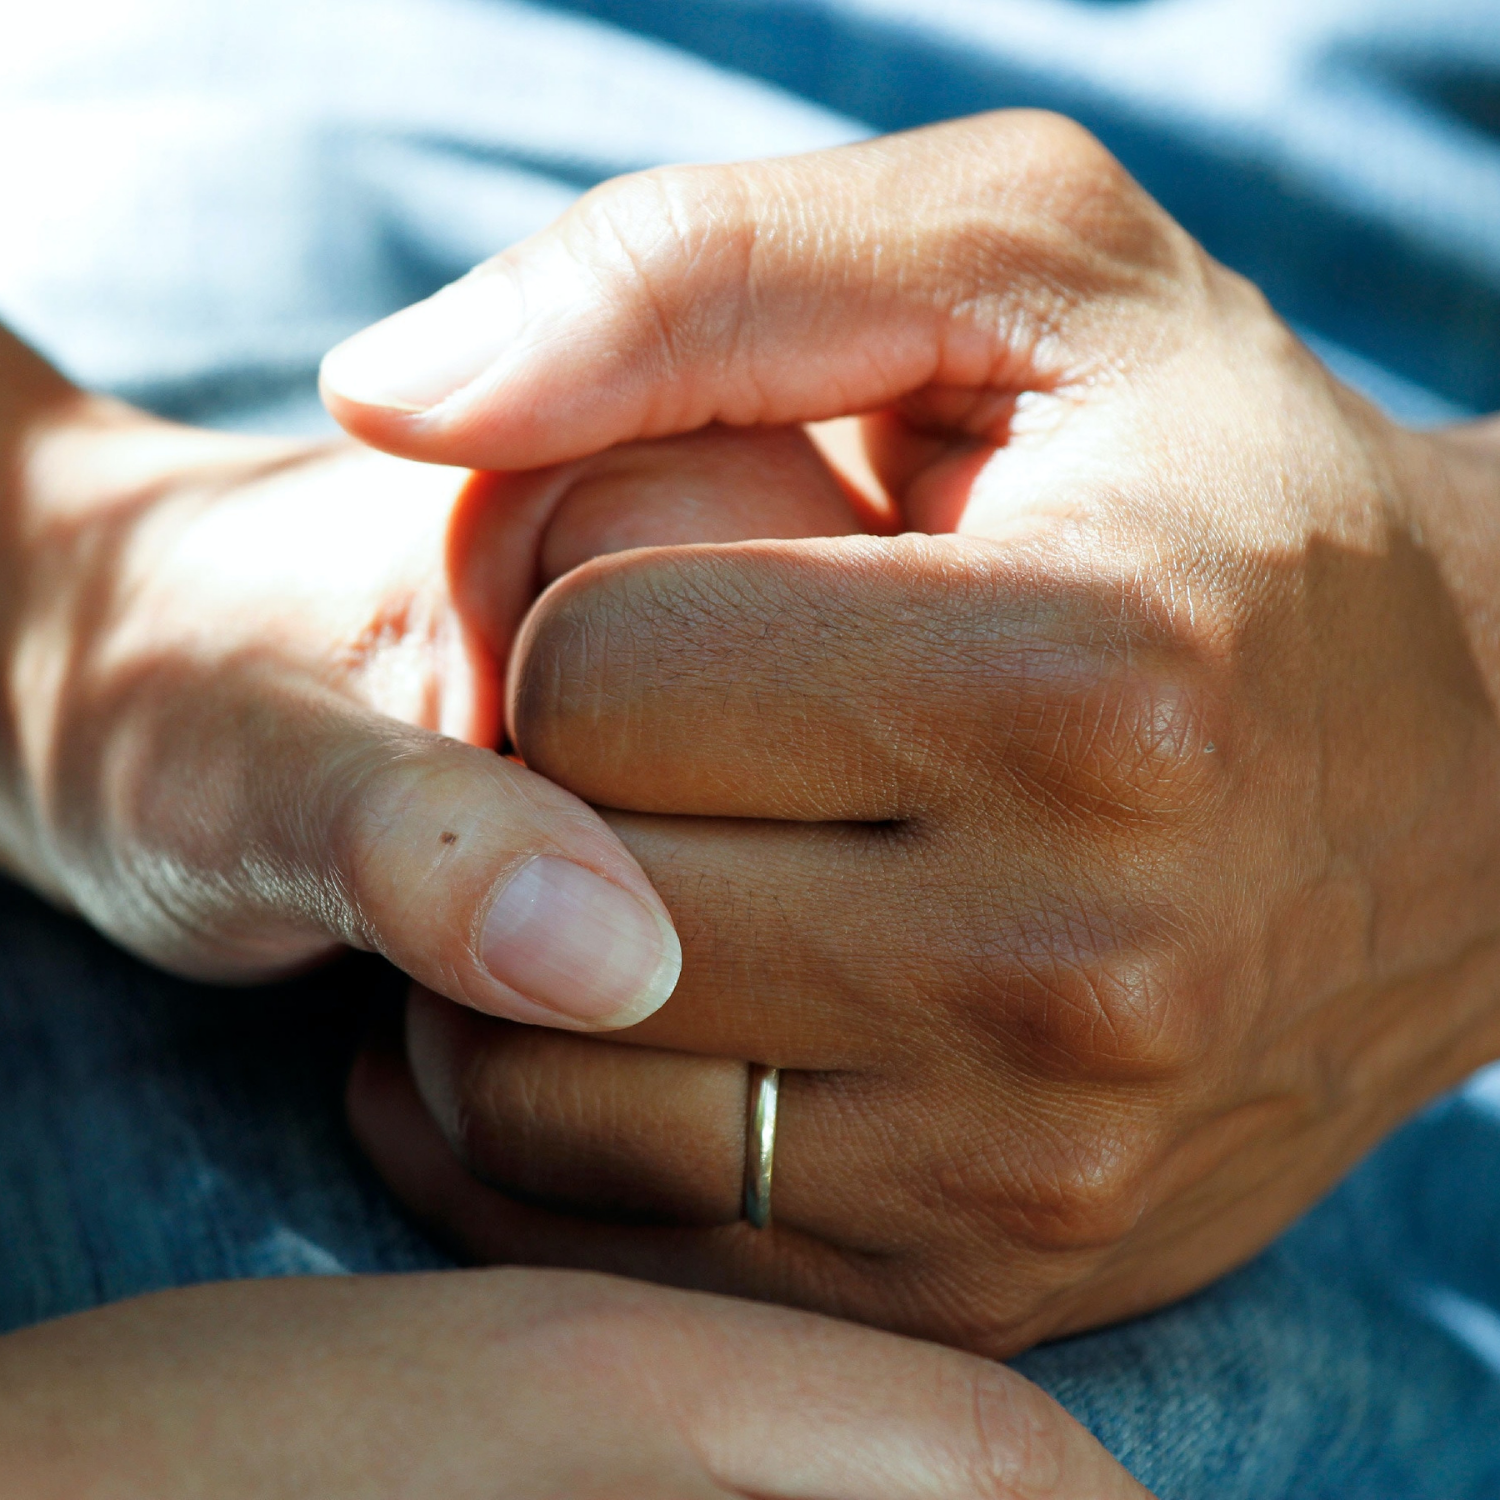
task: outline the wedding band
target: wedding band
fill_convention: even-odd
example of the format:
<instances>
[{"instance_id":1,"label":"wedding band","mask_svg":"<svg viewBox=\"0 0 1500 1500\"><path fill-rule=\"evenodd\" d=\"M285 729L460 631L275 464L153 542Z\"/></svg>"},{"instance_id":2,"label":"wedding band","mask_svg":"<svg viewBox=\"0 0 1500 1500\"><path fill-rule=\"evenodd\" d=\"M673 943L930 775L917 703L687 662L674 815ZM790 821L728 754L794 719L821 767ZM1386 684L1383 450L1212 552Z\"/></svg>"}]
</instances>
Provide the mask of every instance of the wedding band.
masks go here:
<instances>
[{"instance_id":1,"label":"wedding band","mask_svg":"<svg viewBox=\"0 0 1500 1500\"><path fill-rule=\"evenodd\" d=\"M755 1229L765 1228L771 1217L771 1194L779 1089L780 1069L752 1063L749 1068L746 1121L746 1151L744 1177L744 1217Z\"/></svg>"}]
</instances>

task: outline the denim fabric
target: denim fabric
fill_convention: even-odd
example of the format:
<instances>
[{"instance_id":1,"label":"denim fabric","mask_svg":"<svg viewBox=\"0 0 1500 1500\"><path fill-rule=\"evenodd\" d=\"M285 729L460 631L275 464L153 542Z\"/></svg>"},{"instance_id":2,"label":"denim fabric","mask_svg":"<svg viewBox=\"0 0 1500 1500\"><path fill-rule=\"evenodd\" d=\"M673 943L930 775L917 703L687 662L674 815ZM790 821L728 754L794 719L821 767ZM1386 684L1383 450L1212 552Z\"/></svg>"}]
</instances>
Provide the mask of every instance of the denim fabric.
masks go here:
<instances>
[{"instance_id":1,"label":"denim fabric","mask_svg":"<svg viewBox=\"0 0 1500 1500\"><path fill-rule=\"evenodd\" d=\"M1427 422L1500 403L1500 0L752 0L573 0L549 8L513 0L55 0L9 18L0 64L0 195L10 232L0 238L0 313L81 378L185 419L278 429L320 425L312 378L318 357L338 337L433 288L553 217L579 190L609 175L667 160L708 160L789 152L983 108L1019 104L1059 107L1089 124L1216 255L1253 277L1343 374L1402 415Z\"/></svg>"},{"instance_id":2,"label":"denim fabric","mask_svg":"<svg viewBox=\"0 0 1500 1500\"><path fill-rule=\"evenodd\" d=\"M765 156L1003 104L1058 107L1085 121L1215 254L1255 278L1341 374L1411 421L1435 421L1500 404L1500 0L574 0L550 6L495 0L53 0L8 18L0 60L0 314L80 379L184 419L247 429L318 430L313 371L330 343L545 223L591 182L654 162ZM0 893L0 1327L152 1288L226 1276L406 1269L446 1263L390 1204L343 1131L338 1095L363 1006L396 986L388 970L361 961L275 991L217 992L157 976L11 887ZM1019 1365L1069 1405L1162 1497L1451 1500L1500 1492L1500 1081L1485 1075L1390 1140L1331 1197L1252 1265L1165 1313L1032 1352Z\"/></svg>"},{"instance_id":3,"label":"denim fabric","mask_svg":"<svg viewBox=\"0 0 1500 1500\"><path fill-rule=\"evenodd\" d=\"M405 1221L362 1160L342 1122L341 1085L365 1013L398 995L400 978L380 964L359 959L291 985L230 992L173 980L123 956L96 935L0 881L0 1330L158 1288L232 1277L435 1269L452 1263ZM1327 1201L1250 1266L1162 1314L1032 1351L1017 1366L1057 1396L1165 1500L1492 1500L1500 1484L1500 1072L1479 1079L1399 1132Z\"/></svg>"},{"instance_id":4,"label":"denim fabric","mask_svg":"<svg viewBox=\"0 0 1500 1500\"><path fill-rule=\"evenodd\" d=\"M383 964L359 958L297 983L262 989L219 989L177 981L123 955L94 933L0 879L0 1330L151 1290L231 1277L418 1269L452 1264L399 1217L344 1126L341 1091L365 1012L399 998L401 978Z\"/></svg>"},{"instance_id":5,"label":"denim fabric","mask_svg":"<svg viewBox=\"0 0 1500 1500\"><path fill-rule=\"evenodd\" d=\"M1129 1468L1163 1497L1286 1497L1290 1500L1407 1500L1500 1495L1500 1116L1485 1095L1496 1087L1493 1073L1434 1107L1384 1144L1351 1178L1253 1263L1171 1309L1126 1325L1034 1350L1015 1363L1082 1419Z\"/></svg>"}]
</instances>

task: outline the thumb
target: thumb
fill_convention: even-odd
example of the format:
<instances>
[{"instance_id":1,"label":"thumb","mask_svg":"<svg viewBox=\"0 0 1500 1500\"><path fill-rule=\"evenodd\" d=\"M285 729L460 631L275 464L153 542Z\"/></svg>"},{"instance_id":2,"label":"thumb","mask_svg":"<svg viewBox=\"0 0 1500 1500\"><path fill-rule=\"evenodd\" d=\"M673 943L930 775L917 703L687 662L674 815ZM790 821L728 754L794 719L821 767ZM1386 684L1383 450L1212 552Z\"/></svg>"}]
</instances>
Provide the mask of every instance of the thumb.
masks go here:
<instances>
[{"instance_id":1,"label":"thumb","mask_svg":"<svg viewBox=\"0 0 1500 1500\"><path fill-rule=\"evenodd\" d=\"M1090 135L1059 117L1010 111L797 158L719 167L674 167L616 180L585 196L556 224L428 299L353 337L325 359L321 384L331 412L358 438L409 457L482 468L525 469L575 458L623 441L695 430L714 421L736 426L806 422L878 409L923 392L938 424L999 442L1015 395L1117 377L1135 349L1159 346L1162 302L1187 295L1202 281L1197 248ZM1140 317L1150 317L1154 338L1129 337Z\"/></svg>"},{"instance_id":2,"label":"thumb","mask_svg":"<svg viewBox=\"0 0 1500 1500\"><path fill-rule=\"evenodd\" d=\"M639 867L602 820L579 799L493 752L390 720L315 683L244 681L222 672L148 697L157 708L114 723L90 783L108 788L107 805L85 814L80 865L94 876L73 881L77 901L98 925L151 960L196 977L251 981L305 965L341 942L379 952L424 983L481 1011L529 1022L580 1029L630 1025L654 1011L671 993L681 964L671 919Z\"/></svg>"}]
</instances>

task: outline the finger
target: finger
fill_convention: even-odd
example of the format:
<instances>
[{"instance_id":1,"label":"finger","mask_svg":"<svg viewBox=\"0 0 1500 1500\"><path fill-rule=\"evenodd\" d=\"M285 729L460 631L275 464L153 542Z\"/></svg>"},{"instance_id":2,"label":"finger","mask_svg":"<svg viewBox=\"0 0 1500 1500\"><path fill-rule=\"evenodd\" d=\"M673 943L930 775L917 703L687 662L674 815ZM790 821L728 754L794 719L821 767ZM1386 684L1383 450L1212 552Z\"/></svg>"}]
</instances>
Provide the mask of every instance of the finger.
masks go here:
<instances>
[{"instance_id":1,"label":"finger","mask_svg":"<svg viewBox=\"0 0 1500 1500\"><path fill-rule=\"evenodd\" d=\"M661 1283L806 1307L902 1331L932 1328L927 1302L934 1289L930 1275L916 1285L902 1279L900 1264L881 1256L858 1254L773 1220L765 1231L737 1221L713 1227L600 1223L525 1202L481 1183L463 1166L422 1101L404 1056L390 1048L367 1048L349 1079L348 1104L353 1132L395 1194L435 1238L475 1262L599 1270Z\"/></svg>"},{"instance_id":2,"label":"finger","mask_svg":"<svg viewBox=\"0 0 1500 1500\"><path fill-rule=\"evenodd\" d=\"M744 1323L721 1331L702 1322L697 1331L706 1355L720 1364L725 1378L706 1387L694 1414L714 1472L743 1494L817 1496L840 1500L944 1500L1083 1500L1152 1500L1148 1492L1058 1404L1023 1377L994 1362L909 1341L896 1348L888 1337L827 1320L810 1329L799 1316L769 1308L747 1308ZM767 1336L796 1328L802 1335L795 1359L781 1361L777 1377L766 1382ZM783 1414L796 1407L797 1448L781 1447ZM769 1399L746 1403L745 1394L762 1390ZM858 1442L863 1450L852 1462L845 1445Z\"/></svg>"},{"instance_id":3,"label":"finger","mask_svg":"<svg viewBox=\"0 0 1500 1500\"><path fill-rule=\"evenodd\" d=\"M593 563L552 585L518 636L510 687L510 733L528 764L596 804L631 810L741 817L889 820L939 814L956 805L1003 816L1037 836L1081 813L1103 826L1137 829L1163 806L1187 804L1211 767L1205 760L1209 672L1180 639L1173 602L1142 601L1133 571L1112 582L1097 560L1080 557L1075 578L1056 547L1034 560L1025 544L907 535L637 553Z\"/></svg>"},{"instance_id":4,"label":"finger","mask_svg":"<svg viewBox=\"0 0 1500 1500\"><path fill-rule=\"evenodd\" d=\"M649 875L675 921L684 947L683 971L672 1002L621 1035L622 1042L826 1073L858 1073L877 1067L890 1056L892 1038L909 1032L914 1011L935 1031L942 1011L975 1006L987 968L964 929L973 916L951 884L943 836L862 824L664 817L609 813L608 821ZM998 954L1046 879L1038 851L994 850L972 877L986 883L983 929Z\"/></svg>"},{"instance_id":5,"label":"finger","mask_svg":"<svg viewBox=\"0 0 1500 1500\"><path fill-rule=\"evenodd\" d=\"M1055 1267L1100 1244L1078 1204L1138 1212L1127 1199L1135 1171L1150 1171L1156 1158L1145 1122L1160 1098L1148 1078L1126 1103L1106 1086L1049 1064L1048 1040L1028 1012L1084 987L1061 972L1033 978L1030 998L1015 979L985 978L962 990L951 971L905 991L907 1017L889 995L874 994L863 1010L887 1014L887 1036L920 1014L924 1030L861 1066L782 1069L774 1195L777 1224L862 1255L884 1258L898 1281L907 1265L968 1259L985 1274L974 1283L997 1318L1027 1284L1048 1291L1046 1268L1034 1279L1035 1251L1046 1251ZM493 1022L419 992L408 1010L408 1043L420 1091L455 1153L478 1177L525 1201L586 1219L694 1225L733 1224L741 1215L746 1150L747 1070L734 1056L642 1046L641 1031L731 1048L736 1042L704 1034L693 993L681 996L643 1028L596 1038L547 1035ZM785 1005L743 1043L742 1056L754 1060L809 1051L800 1016ZM733 993L723 1006L730 1034L748 1031ZM964 1218L950 1211L961 1190L983 1209ZM997 1287L994 1273L1009 1254L1008 1284ZM691 1279L692 1265L683 1261L673 1280ZM994 991L1016 990L1003 1007ZM759 1280L736 1288L757 1293Z\"/></svg>"},{"instance_id":6,"label":"finger","mask_svg":"<svg viewBox=\"0 0 1500 1500\"><path fill-rule=\"evenodd\" d=\"M527 468L575 457L621 441L691 430L716 421L738 426L818 420L883 407L921 390L994 391L1002 398L948 402L960 424L998 439L1010 410L1004 397L1105 376L1129 355L1131 320L1196 286L1201 268L1191 243L1082 129L1056 117L1012 111L807 156L731 166L670 168L618 180L588 194L551 229L498 257L461 281L340 346L324 361L323 392L332 413L360 439L411 457L489 468Z\"/></svg>"},{"instance_id":7,"label":"finger","mask_svg":"<svg viewBox=\"0 0 1500 1500\"><path fill-rule=\"evenodd\" d=\"M1047 1272L1095 1252L1097 1224L1116 1211L1130 1217L1133 1174L1150 1170L1150 1115L1171 1092L1194 1038L1162 1024L1156 998L1175 975L1174 921L1163 918L1149 869L1122 889L1056 898L1044 851L995 847L955 885L944 833L757 822L614 815L611 821L656 883L684 938L684 972L671 1002L638 1026L601 1040L541 1037L414 1002L410 1049L423 1095L460 1158L481 1177L534 1204L585 1217L706 1225L733 1222L744 1161L745 1058L783 1067L775 1198L778 1225L885 1261L898 1281L912 1264L955 1266L969 1288L966 1303L1000 1320L1027 1288L1047 1298ZM671 1279L692 1285L719 1245L683 1246ZM758 1294L766 1270L734 1289Z\"/></svg>"},{"instance_id":8,"label":"finger","mask_svg":"<svg viewBox=\"0 0 1500 1500\"><path fill-rule=\"evenodd\" d=\"M406 1039L412 1074L420 1095L458 1159L478 1178L521 1202L597 1223L645 1223L694 1227L734 1225L744 1216L748 1074L742 1061L602 1042L494 1021L417 988L408 1005ZM925 1247L913 1243L912 1215L895 1187L909 1177L900 1140L900 1091L878 1076L824 1071L781 1073L773 1195L777 1225L870 1256L893 1258ZM986 1119L972 1121L976 1131L997 1132L1004 1105L998 1100Z\"/></svg>"},{"instance_id":9,"label":"finger","mask_svg":"<svg viewBox=\"0 0 1500 1500\"><path fill-rule=\"evenodd\" d=\"M496 754L384 718L314 681L301 681L274 658L267 665L241 659L204 673L177 659L155 664L151 682L126 684L94 720L106 728L67 746L62 754L93 763L61 768L64 785L107 788L107 806L69 809L83 861L102 847L132 878L100 879L80 896L91 917L160 963L205 977L245 980L303 964L338 942L374 950L445 995L490 1012L555 1026L628 1025L659 1006L675 984L681 953L668 916L637 864L595 813L569 794ZM127 908L120 893L141 893Z\"/></svg>"},{"instance_id":10,"label":"finger","mask_svg":"<svg viewBox=\"0 0 1500 1500\"><path fill-rule=\"evenodd\" d=\"M607 1316L611 1299L631 1299L636 1315L616 1325L650 1341L653 1378L643 1389L672 1393L669 1427L685 1430L717 1479L734 1493L827 1500L1017 1500L1086 1495L1101 1500L1145 1494L1063 1410L1022 1378L986 1360L780 1309L687 1296L664 1304L660 1292L599 1280L600 1312ZM420 1105L398 1053L362 1054L350 1087L351 1117L359 1137L398 1192L427 1212L466 1216L473 1234L513 1216L543 1219L536 1211L513 1205L463 1172ZM566 1312L577 1307L560 1296L573 1279L534 1277L525 1306L529 1323L543 1325L555 1298ZM438 1347L479 1335L494 1343L489 1328L428 1313L422 1322L444 1328ZM602 1361L598 1344L589 1368L633 1369L640 1351ZM643 1243L672 1231L627 1231ZM739 1230L738 1239L754 1244L755 1232ZM533 1359L532 1380L547 1381ZM402 1278L403 1285L427 1283L428 1278Z\"/></svg>"},{"instance_id":11,"label":"finger","mask_svg":"<svg viewBox=\"0 0 1500 1500\"><path fill-rule=\"evenodd\" d=\"M348 1100L353 1131L393 1191L433 1236L473 1261L600 1270L667 1284L799 1306L1003 1357L1030 1346L1058 1326L1056 1270L1008 1247L1003 1232L987 1234L970 1243L948 1242L940 1259L916 1249L866 1249L807 1232L785 1218L780 1207L783 1147L811 1162L815 1143L801 1140L789 1121L779 1127L772 1221L759 1231L742 1222L690 1227L603 1222L526 1202L482 1182L465 1168L422 1101L404 1057L394 1050L366 1051L351 1077ZM932 1186L923 1221L927 1238L947 1199L929 1160L924 1177ZM868 1188L857 1159L846 1197ZM625 1051L603 1040L578 1039L602 1052ZM982 1114L972 1122L977 1133L993 1129Z\"/></svg>"},{"instance_id":12,"label":"finger","mask_svg":"<svg viewBox=\"0 0 1500 1500\"><path fill-rule=\"evenodd\" d=\"M1064 1409L1029 1381L1001 1365L929 1346L906 1345L901 1368L891 1368L898 1354L882 1337L824 1322L780 1369L766 1399L747 1403L747 1393L766 1391L767 1334L787 1325L788 1315L758 1308L724 1338L717 1330L699 1329L706 1355L724 1362L725 1379L708 1387L696 1407L697 1430L715 1472L741 1494L822 1497L832 1500L1077 1500L1152 1500L1148 1492ZM795 1407L796 1448L786 1447L787 1418Z\"/></svg>"},{"instance_id":13,"label":"finger","mask_svg":"<svg viewBox=\"0 0 1500 1500\"><path fill-rule=\"evenodd\" d=\"M801 427L739 431L717 427L671 439L621 445L579 462L526 473L487 476L459 517L450 537L449 564L461 613L503 664L521 614L513 606L530 592L518 585L517 569L525 568L527 584L552 581L593 557L643 546L845 535L883 518L873 502L839 479Z\"/></svg>"},{"instance_id":14,"label":"finger","mask_svg":"<svg viewBox=\"0 0 1500 1500\"><path fill-rule=\"evenodd\" d=\"M508 1271L391 1276L282 1278L184 1288L135 1298L8 1334L0 1345L0 1440L12 1495L152 1495L157 1500L317 1495L320 1500L435 1500L567 1496L571 1500L718 1500L748 1495L797 1500L1095 1500L1144 1494L1064 1411L1020 1376L971 1357L802 1314L590 1277Z\"/></svg>"},{"instance_id":15,"label":"finger","mask_svg":"<svg viewBox=\"0 0 1500 1500\"><path fill-rule=\"evenodd\" d=\"M549 583L593 557L638 547L845 535L862 529L851 499L803 428L793 427L737 431L717 426L665 441L633 443L613 448L579 465L549 524L540 549L540 577Z\"/></svg>"},{"instance_id":16,"label":"finger","mask_svg":"<svg viewBox=\"0 0 1500 1500\"><path fill-rule=\"evenodd\" d=\"M409 1000L405 1041L419 1090L449 1142L469 1169L516 1198L565 1213L604 1220L685 1225L733 1224L741 1217L747 1071L744 1062L646 1048L558 1047L571 1039L559 1033L486 1018L416 987Z\"/></svg>"},{"instance_id":17,"label":"finger","mask_svg":"<svg viewBox=\"0 0 1500 1500\"><path fill-rule=\"evenodd\" d=\"M361 1051L350 1077L346 1101L353 1133L401 1202L434 1237L471 1261L601 1270L702 1290L739 1294L753 1286L761 1297L791 1305L820 1305L832 1311L877 1322L887 1301L877 1267L848 1259L831 1245L786 1230L756 1231L736 1221L721 1227L593 1224L525 1202L481 1184L458 1160L418 1092L404 1054L396 1046L376 1044ZM861 1283L851 1297L849 1282Z\"/></svg>"}]
</instances>

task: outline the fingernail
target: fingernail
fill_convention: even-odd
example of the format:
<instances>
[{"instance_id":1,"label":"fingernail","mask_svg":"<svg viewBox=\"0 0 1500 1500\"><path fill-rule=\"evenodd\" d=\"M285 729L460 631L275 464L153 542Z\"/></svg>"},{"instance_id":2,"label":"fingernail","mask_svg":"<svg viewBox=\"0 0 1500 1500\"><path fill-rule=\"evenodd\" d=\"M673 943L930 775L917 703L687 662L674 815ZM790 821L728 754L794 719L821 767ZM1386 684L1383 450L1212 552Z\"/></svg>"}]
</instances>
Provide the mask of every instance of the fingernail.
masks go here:
<instances>
[{"instance_id":1,"label":"fingernail","mask_svg":"<svg viewBox=\"0 0 1500 1500\"><path fill-rule=\"evenodd\" d=\"M537 856L527 861L499 893L485 921L481 943L483 961L495 978L530 999L569 1018L595 1024L630 1025L655 1011L672 992L681 968L681 949L671 924L622 888L575 863L557 857Z\"/></svg>"},{"instance_id":2,"label":"fingernail","mask_svg":"<svg viewBox=\"0 0 1500 1500\"><path fill-rule=\"evenodd\" d=\"M473 381L499 356L520 325L520 299L510 275L487 268L464 277L425 300L415 304L354 335L325 355L320 377L324 388L351 402L412 412L427 410Z\"/></svg>"}]
</instances>

